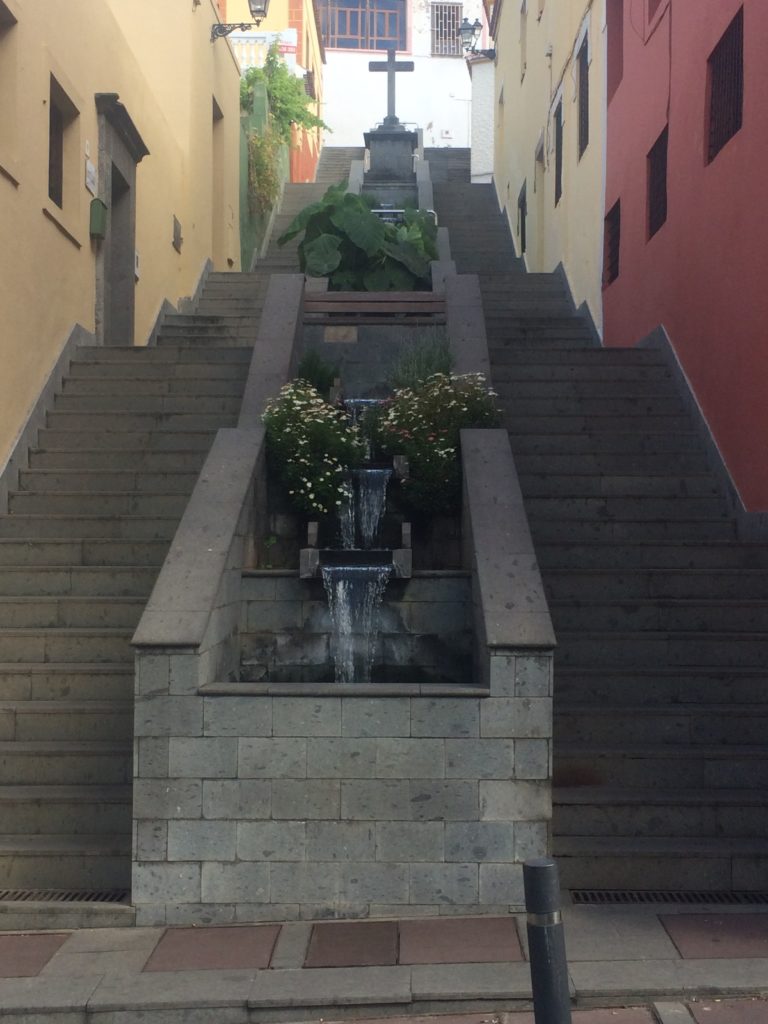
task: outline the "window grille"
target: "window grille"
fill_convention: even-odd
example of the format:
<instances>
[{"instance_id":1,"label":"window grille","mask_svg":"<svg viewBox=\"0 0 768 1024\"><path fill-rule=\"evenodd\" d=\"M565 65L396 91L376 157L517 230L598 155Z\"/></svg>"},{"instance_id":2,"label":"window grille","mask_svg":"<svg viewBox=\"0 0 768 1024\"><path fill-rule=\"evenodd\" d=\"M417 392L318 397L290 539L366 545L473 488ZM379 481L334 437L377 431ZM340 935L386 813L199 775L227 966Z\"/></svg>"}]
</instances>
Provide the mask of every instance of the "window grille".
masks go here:
<instances>
[{"instance_id":1,"label":"window grille","mask_svg":"<svg viewBox=\"0 0 768 1024\"><path fill-rule=\"evenodd\" d=\"M432 3L431 8L431 54L437 56L462 56L463 52L459 31L462 18L462 5L455 3Z\"/></svg>"},{"instance_id":2,"label":"window grille","mask_svg":"<svg viewBox=\"0 0 768 1024\"><path fill-rule=\"evenodd\" d=\"M406 11L405 0L324 0L321 7L321 25L324 45L329 48L346 49L406 49Z\"/></svg>"},{"instance_id":3,"label":"window grille","mask_svg":"<svg viewBox=\"0 0 768 1024\"><path fill-rule=\"evenodd\" d=\"M668 127L665 128L648 154L648 238L652 237L660 228L667 219L667 163L668 141Z\"/></svg>"},{"instance_id":4,"label":"window grille","mask_svg":"<svg viewBox=\"0 0 768 1024\"><path fill-rule=\"evenodd\" d=\"M589 54L588 37L585 37L577 56L578 72L578 154L580 159L586 149L589 141Z\"/></svg>"},{"instance_id":5,"label":"window grille","mask_svg":"<svg viewBox=\"0 0 768 1024\"><path fill-rule=\"evenodd\" d=\"M710 56L708 62L709 84L709 117L708 162L712 161L729 140L742 126L744 80L743 75L743 8L741 8L728 27Z\"/></svg>"},{"instance_id":6,"label":"window grille","mask_svg":"<svg viewBox=\"0 0 768 1024\"><path fill-rule=\"evenodd\" d=\"M555 126L555 205L557 205L562 195L563 187L563 132L562 99L558 104L554 114Z\"/></svg>"},{"instance_id":7,"label":"window grille","mask_svg":"<svg viewBox=\"0 0 768 1024\"><path fill-rule=\"evenodd\" d=\"M314 100L317 100L315 82L315 72L309 69L304 76L304 85L307 96Z\"/></svg>"},{"instance_id":8,"label":"window grille","mask_svg":"<svg viewBox=\"0 0 768 1024\"><path fill-rule=\"evenodd\" d=\"M619 199L604 218L604 261L603 284L607 286L618 277L619 273L621 221Z\"/></svg>"}]
</instances>

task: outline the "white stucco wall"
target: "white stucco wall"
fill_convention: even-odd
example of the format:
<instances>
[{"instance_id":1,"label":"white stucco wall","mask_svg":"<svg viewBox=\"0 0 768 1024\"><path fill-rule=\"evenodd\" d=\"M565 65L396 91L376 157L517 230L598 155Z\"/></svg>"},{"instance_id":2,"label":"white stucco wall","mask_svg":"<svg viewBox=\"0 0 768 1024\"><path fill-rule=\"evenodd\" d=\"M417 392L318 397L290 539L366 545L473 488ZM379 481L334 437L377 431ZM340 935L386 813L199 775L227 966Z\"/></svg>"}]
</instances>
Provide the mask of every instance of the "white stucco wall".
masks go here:
<instances>
[{"instance_id":1,"label":"white stucco wall","mask_svg":"<svg viewBox=\"0 0 768 1024\"><path fill-rule=\"evenodd\" d=\"M492 182L494 153L494 61L487 58L477 58L472 64L471 165L471 180L475 183L487 183Z\"/></svg>"},{"instance_id":2,"label":"white stucco wall","mask_svg":"<svg viewBox=\"0 0 768 1024\"><path fill-rule=\"evenodd\" d=\"M430 0L415 0L411 7L410 38L411 50L398 52L397 60L414 60L415 72L397 74L396 114L402 122L424 130L424 146L468 147L470 142L472 90L470 77L463 57L431 57ZM382 60L386 58L384 51L356 51L327 49L324 73L324 107L320 115L333 130L324 138L328 146L363 146L363 134L381 122L387 113L386 74L368 72L369 60ZM481 3L464 5L463 13L471 22L483 16Z\"/></svg>"}]
</instances>

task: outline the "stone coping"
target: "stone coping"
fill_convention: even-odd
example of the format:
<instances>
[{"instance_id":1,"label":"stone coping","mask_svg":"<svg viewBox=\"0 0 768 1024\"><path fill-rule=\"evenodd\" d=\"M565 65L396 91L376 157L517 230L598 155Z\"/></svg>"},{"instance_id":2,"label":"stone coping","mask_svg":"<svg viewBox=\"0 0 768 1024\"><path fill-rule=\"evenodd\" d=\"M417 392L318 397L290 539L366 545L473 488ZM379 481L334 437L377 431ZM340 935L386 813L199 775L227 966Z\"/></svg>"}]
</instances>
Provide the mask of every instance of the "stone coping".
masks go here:
<instances>
[{"instance_id":1,"label":"stone coping","mask_svg":"<svg viewBox=\"0 0 768 1024\"><path fill-rule=\"evenodd\" d=\"M228 682L207 683L197 689L201 696L274 696L285 697L340 696L350 698L395 697L434 697L467 698L490 697L490 689L486 687L443 684L377 683L348 685L333 683L274 682L270 683Z\"/></svg>"}]
</instances>

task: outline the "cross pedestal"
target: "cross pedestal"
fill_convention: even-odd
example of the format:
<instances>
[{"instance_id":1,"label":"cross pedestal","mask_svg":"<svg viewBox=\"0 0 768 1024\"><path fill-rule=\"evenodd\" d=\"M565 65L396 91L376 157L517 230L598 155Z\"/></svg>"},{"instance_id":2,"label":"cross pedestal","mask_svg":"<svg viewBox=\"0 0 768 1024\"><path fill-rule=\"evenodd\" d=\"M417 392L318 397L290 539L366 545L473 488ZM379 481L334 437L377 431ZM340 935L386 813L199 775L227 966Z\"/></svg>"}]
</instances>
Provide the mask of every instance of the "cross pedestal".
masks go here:
<instances>
[{"instance_id":1,"label":"cross pedestal","mask_svg":"<svg viewBox=\"0 0 768 1024\"><path fill-rule=\"evenodd\" d=\"M407 131L395 114L395 77L398 72L414 72L414 61L397 61L395 49L388 49L386 61L369 61L370 72L387 72L387 115L380 126L364 134L365 143L370 153L370 170L367 177L372 180L387 181L409 181L413 176L413 162L412 155L418 143L416 132Z\"/></svg>"}]
</instances>

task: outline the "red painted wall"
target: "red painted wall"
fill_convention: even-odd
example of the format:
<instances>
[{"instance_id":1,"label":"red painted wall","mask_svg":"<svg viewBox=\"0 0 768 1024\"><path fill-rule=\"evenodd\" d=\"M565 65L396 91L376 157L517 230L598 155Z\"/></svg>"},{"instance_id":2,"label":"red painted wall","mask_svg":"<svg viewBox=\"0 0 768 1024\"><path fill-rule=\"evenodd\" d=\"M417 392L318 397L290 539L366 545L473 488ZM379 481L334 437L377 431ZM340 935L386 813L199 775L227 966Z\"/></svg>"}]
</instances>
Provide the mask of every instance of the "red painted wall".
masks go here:
<instances>
[{"instance_id":1,"label":"red painted wall","mask_svg":"<svg viewBox=\"0 0 768 1024\"><path fill-rule=\"evenodd\" d=\"M659 324L665 326L747 509L768 510L768 60L768 0L661 0L648 24L648 0L623 0L623 67L621 80L609 102L605 210L621 199L620 275L604 290L605 343L609 345L632 345ZM707 112L707 59L741 6L744 10L744 97L742 126L710 164L706 162ZM650 240L647 236L647 154L668 122L667 220Z\"/></svg>"}]
</instances>

